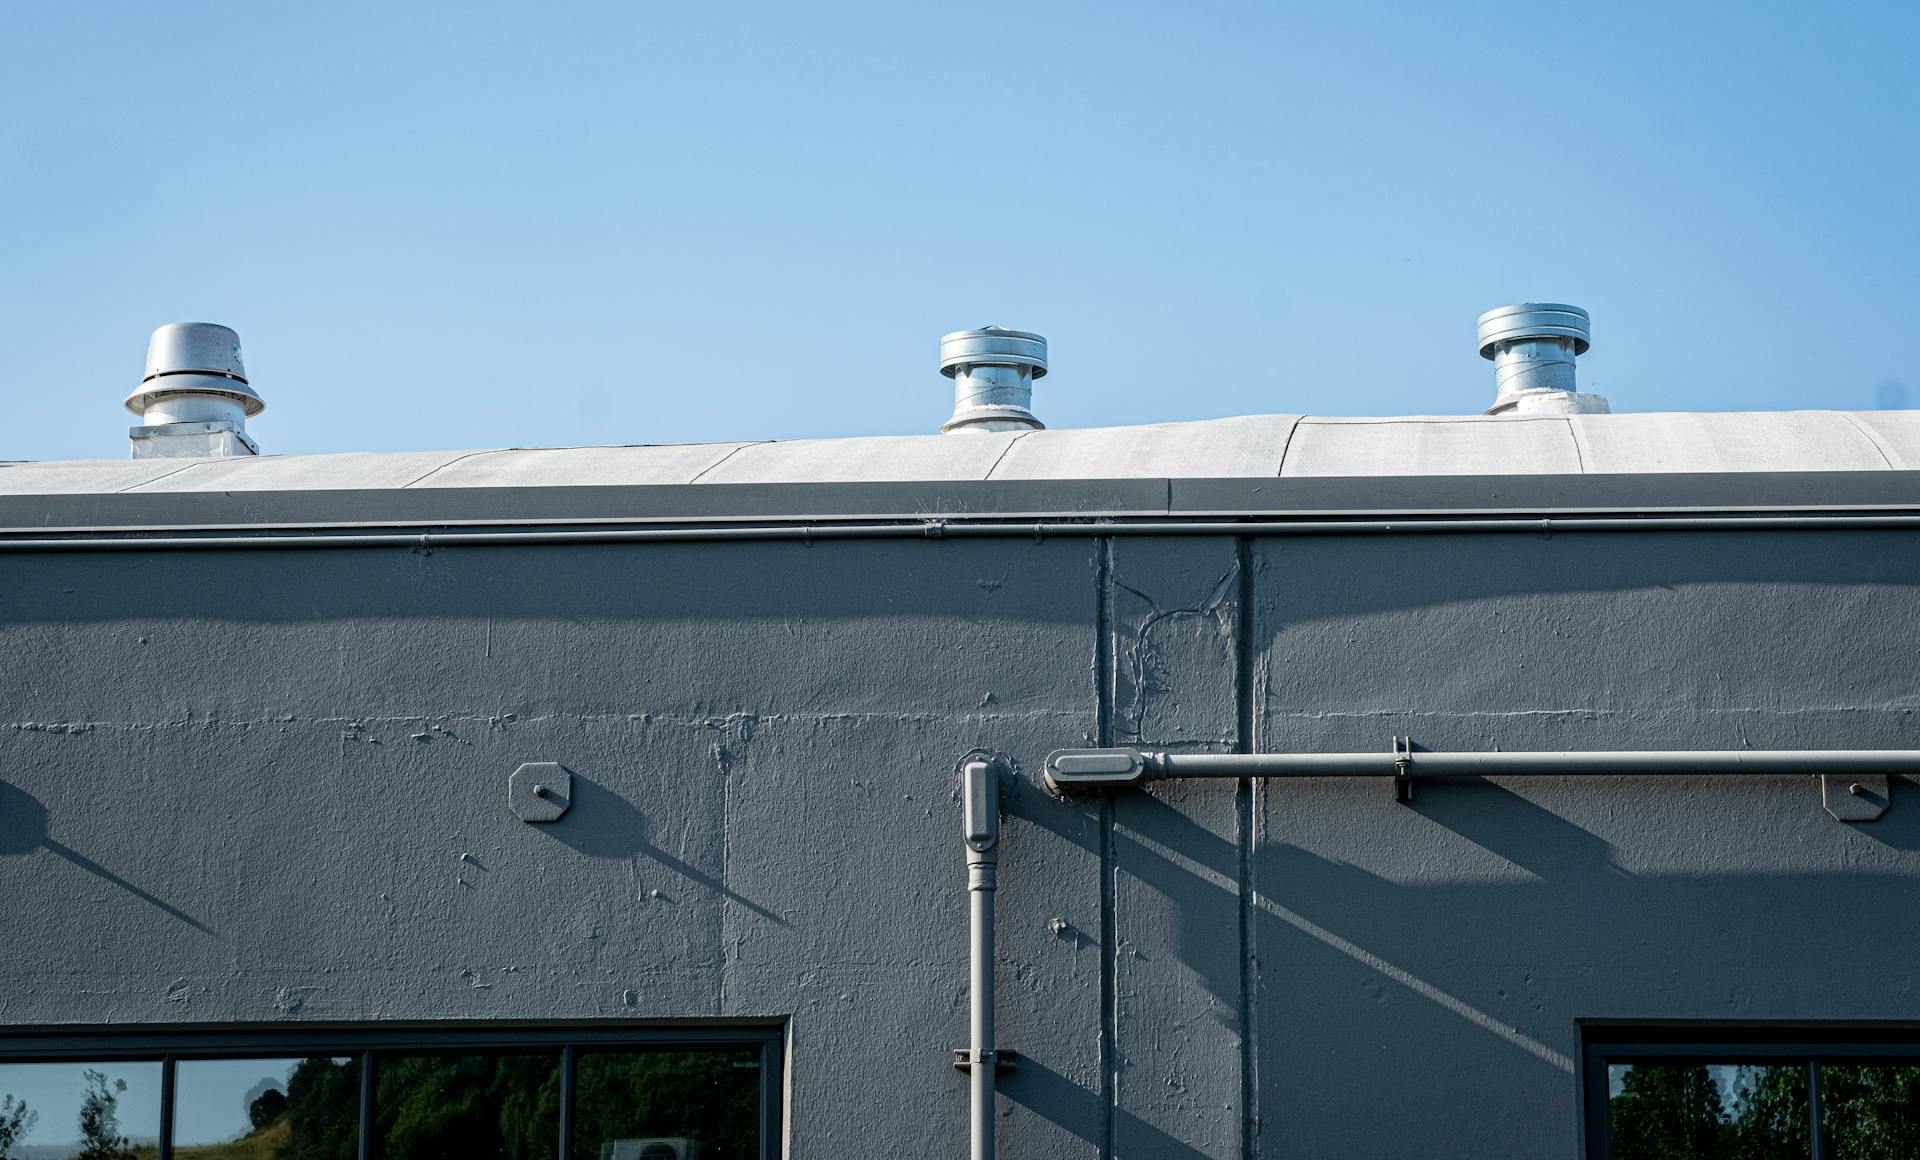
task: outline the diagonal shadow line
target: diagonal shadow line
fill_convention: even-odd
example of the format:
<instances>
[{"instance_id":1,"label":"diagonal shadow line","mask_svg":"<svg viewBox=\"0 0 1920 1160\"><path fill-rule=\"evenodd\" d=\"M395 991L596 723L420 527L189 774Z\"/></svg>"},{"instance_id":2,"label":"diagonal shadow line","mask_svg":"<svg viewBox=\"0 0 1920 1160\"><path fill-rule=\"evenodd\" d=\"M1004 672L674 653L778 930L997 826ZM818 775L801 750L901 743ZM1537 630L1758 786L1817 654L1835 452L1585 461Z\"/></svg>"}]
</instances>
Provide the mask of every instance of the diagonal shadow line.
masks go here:
<instances>
[{"instance_id":1,"label":"diagonal shadow line","mask_svg":"<svg viewBox=\"0 0 1920 1160\"><path fill-rule=\"evenodd\" d=\"M1524 1033L1518 1028L1470 1004L1267 897L1260 896L1255 899L1256 909L1284 922L1332 949L1353 959L1450 1012L1478 1026L1563 1072L1574 1074L1575 1066L1572 1057Z\"/></svg>"},{"instance_id":2,"label":"diagonal shadow line","mask_svg":"<svg viewBox=\"0 0 1920 1160\"><path fill-rule=\"evenodd\" d=\"M752 911L756 914L784 928L791 925L783 917L745 897L710 875L650 844L642 843L638 852L665 865L685 877Z\"/></svg>"},{"instance_id":3,"label":"diagonal shadow line","mask_svg":"<svg viewBox=\"0 0 1920 1160\"><path fill-rule=\"evenodd\" d=\"M1124 1108L1108 1107L1100 1092L1079 1086L1072 1079L1042 1066L1030 1057L1022 1056L1015 1071L999 1084L999 1097L1022 1107L1098 1150L1104 1134L1102 1126L1111 1114L1119 1137L1125 1146L1114 1150L1118 1154L1129 1156L1150 1156L1167 1160L1207 1160L1208 1153Z\"/></svg>"},{"instance_id":4,"label":"diagonal shadow line","mask_svg":"<svg viewBox=\"0 0 1920 1160\"><path fill-rule=\"evenodd\" d=\"M208 935L218 937L214 931L190 915L129 882L85 856L49 837L41 839L41 846L50 852L118 886L146 902Z\"/></svg>"}]
</instances>

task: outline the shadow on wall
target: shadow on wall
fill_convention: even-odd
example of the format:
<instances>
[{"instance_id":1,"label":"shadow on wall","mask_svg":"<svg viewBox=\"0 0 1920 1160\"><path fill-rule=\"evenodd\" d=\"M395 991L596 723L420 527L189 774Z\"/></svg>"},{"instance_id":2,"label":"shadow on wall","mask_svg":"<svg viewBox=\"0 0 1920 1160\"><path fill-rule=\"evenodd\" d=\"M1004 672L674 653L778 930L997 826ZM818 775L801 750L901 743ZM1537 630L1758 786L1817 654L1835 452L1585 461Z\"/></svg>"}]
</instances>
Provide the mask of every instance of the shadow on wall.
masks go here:
<instances>
[{"instance_id":1,"label":"shadow on wall","mask_svg":"<svg viewBox=\"0 0 1920 1160\"><path fill-rule=\"evenodd\" d=\"M1835 946L1862 946L1878 936L1904 944L1908 933L1876 916L1891 899L1920 894L1920 879L1895 869L1762 872L1638 875L1619 866L1614 848L1595 834L1501 785L1477 778L1422 785L1411 814L1496 855L1510 866L1506 873L1468 873L1450 881L1403 883L1279 839L1265 841L1254 854L1256 940L1266 954L1265 937L1309 937L1413 992L1462 1013L1464 994L1501 1007L1509 998L1484 968L1489 959L1528 969L1673 974L1725 962L1765 971L1768 964L1819 961ZM1142 793L1131 815L1135 832L1114 834L1115 869L1179 903L1178 956L1226 1004L1238 1005L1237 959L1222 950L1218 917L1237 908L1238 852L1233 843L1195 824L1177 809ZM1896 779L1891 810L1880 821L1849 830L1820 814L1810 822L1906 851L1920 848L1920 786ZM1528 1003L1500 1015L1504 1036L1561 1042L1569 1030L1561 994L1548 1011ZM1400 850L1426 867L1460 863L1429 839ZM1335 792L1386 792L1370 781L1346 783ZM1817 813L1817 790L1807 786L1805 809ZM1702 792L1698 782L1670 788L1687 795ZM1274 785L1267 791L1277 796L1294 787ZM1334 1042L1348 1032L1328 1026Z\"/></svg>"},{"instance_id":2,"label":"shadow on wall","mask_svg":"<svg viewBox=\"0 0 1920 1160\"><path fill-rule=\"evenodd\" d=\"M0 857L29 855L39 850L45 850L108 882L174 918L206 934L215 935L214 931L187 913L133 884L89 858L50 837L48 811L40 801L19 787L0 781Z\"/></svg>"},{"instance_id":3,"label":"shadow on wall","mask_svg":"<svg viewBox=\"0 0 1920 1160\"><path fill-rule=\"evenodd\" d=\"M1478 1141L1491 1155L1530 1154L1541 1119L1505 1113L1511 1106L1565 1107L1579 1049L1579 1018L1722 1020L1912 1018L1916 1010L1916 942L1910 925L1887 920L1920 899L1920 867L1902 853L1920 841L1920 786L1896 783L1888 816L1855 829L1825 816L1810 778L1782 785L1640 778L1588 801L1636 844L1630 852L1506 786L1475 779L1422 785L1410 807L1388 806L1375 782L1344 787L1272 786L1265 814L1274 829L1255 851L1253 933L1262 979L1255 1032L1264 1118L1329 1124L1348 1154L1367 1153L1412 1131ZM1379 1102L1372 1067L1387 1062L1426 1077L1420 1101ZM1809 986L1810 974L1842 956L1862 969L1847 988ZM1650 822L1681 815L1697 821L1640 834L1618 824L1620 811L1637 809ZM1743 843L1729 822L1781 809ZM1349 817L1326 821L1334 794L1357 797ZM1290 820L1290 789L1313 804ZM1681 870L1636 870L1640 861ZM1806 858L1809 843L1832 856Z\"/></svg>"},{"instance_id":4,"label":"shadow on wall","mask_svg":"<svg viewBox=\"0 0 1920 1160\"><path fill-rule=\"evenodd\" d=\"M1497 1073L1508 1091L1555 1106L1564 1102L1578 1053L1578 1018L1883 1017L1920 999L1912 933L1885 915L1920 896L1920 870L1901 855L1920 848L1920 785L1896 778L1887 816L1856 829L1825 817L1812 779L1795 779L1788 797L1760 788L1805 824L1780 841L1832 840L1830 865L1767 872L1768 850L1729 849L1707 835L1700 846L1727 854L1698 873L1639 873L1613 844L1547 805L1483 778L1424 783L1411 806L1392 805L1376 779L1263 784L1265 835L1254 852L1251 933L1258 958L1253 1028L1259 1057L1262 1117L1278 1123L1341 1123L1337 1135L1363 1149L1414 1127L1375 1105L1380 1067L1401 1067L1426 1073L1450 1114L1472 1119L1489 1111L1478 1077ZM1167 899L1174 957L1216 999L1213 1016L1239 1033L1248 1011L1240 993L1240 849L1151 792L1134 792L1111 838L1114 872ZM1006 1096L1083 1137L1106 1122L1100 1096L1025 1059L1002 1083ZM1844 1012L1805 987L1805 964L1831 961L1835 947L1884 966L1873 988ZM1100 802L1094 796L1063 801L1033 795L1008 812L1083 848ZM1638 779L1634 792L1672 794L1674 808L1711 812L1720 793L1750 812L1755 785L1689 779L1654 785ZM1123 1092L1157 1033L1122 1019L1114 1058ZM1491 1134L1522 1151L1537 1121L1516 1116ZM1113 1129L1135 1140L1155 1129L1129 1117L1123 1097ZM1385 876L1366 865L1381 860L1406 868L1414 880ZM1872 869L1859 864L1866 842L1884 849ZM1406 1116L1433 1115L1436 1105L1416 1101ZM1317 832L1288 840L1295 825L1313 825ZM1342 833L1353 840L1352 862L1341 855ZM1125 954L1128 915L1115 931ZM1232 797L1232 781L1206 787ZM1169 1140L1166 1155L1189 1155Z\"/></svg>"},{"instance_id":5,"label":"shadow on wall","mask_svg":"<svg viewBox=\"0 0 1920 1160\"><path fill-rule=\"evenodd\" d=\"M1072 625L1084 621L1086 540L970 539L963 553L937 540L627 544L375 549L137 553L119 558L123 571L101 572L98 559L52 553L12 559L7 622L62 624L125 620L194 623L415 622L488 618L570 624L611 622L721 624L748 621L794 624L875 618L937 620L989 612ZM212 567L224 579L217 586L206 583Z\"/></svg>"},{"instance_id":6,"label":"shadow on wall","mask_svg":"<svg viewBox=\"0 0 1920 1160\"><path fill-rule=\"evenodd\" d=\"M1875 822L1858 826L1858 833L1898 851L1920 851L1920 782L1911 777L1903 778L1889 778L1889 797L1887 811ZM1902 806L1896 813L1896 803Z\"/></svg>"},{"instance_id":7,"label":"shadow on wall","mask_svg":"<svg viewBox=\"0 0 1920 1160\"><path fill-rule=\"evenodd\" d=\"M590 857L613 859L644 858L661 864L697 886L714 893L783 928L790 924L781 916L729 888L724 882L659 847L651 839L654 828L648 816L615 791L571 769L572 806L559 821L538 825L538 829L576 851Z\"/></svg>"},{"instance_id":8,"label":"shadow on wall","mask_svg":"<svg viewBox=\"0 0 1920 1160\"><path fill-rule=\"evenodd\" d=\"M1079 1138L1097 1152L1106 1146L1106 1108L1100 1092L1086 1088L1022 1055L1015 1069L1000 1078L998 1089L1002 1097ZM1173 1160L1205 1160L1210 1155L1121 1109L1114 1109L1116 1135L1133 1142L1140 1150L1137 1154ZM1019 1143L1009 1135L1003 1141L1010 1155L1018 1150Z\"/></svg>"},{"instance_id":9,"label":"shadow on wall","mask_svg":"<svg viewBox=\"0 0 1920 1160\"><path fill-rule=\"evenodd\" d=\"M1266 584L1287 584L1276 623L1287 625L1449 605L1509 610L1514 599L1537 595L1557 599L1601 593L1673 593L1691 588L1769 590L1784 588L1907 589L1920 585L1920 557L1908 549L1901 530L1821 532L1829 550L1809 551L1805 532L1714 531L1542 536L1475 534L1440 537L1451 557L1481 561L1476 567L1435 567L1436 553L1413 551L1405 538L1361 537L1333 540L1264 539L1259 549L1270 571ZM1368 577L1368 583L1290 583L1292 578L1309 576Z\"/></svg>"}]
</instances>

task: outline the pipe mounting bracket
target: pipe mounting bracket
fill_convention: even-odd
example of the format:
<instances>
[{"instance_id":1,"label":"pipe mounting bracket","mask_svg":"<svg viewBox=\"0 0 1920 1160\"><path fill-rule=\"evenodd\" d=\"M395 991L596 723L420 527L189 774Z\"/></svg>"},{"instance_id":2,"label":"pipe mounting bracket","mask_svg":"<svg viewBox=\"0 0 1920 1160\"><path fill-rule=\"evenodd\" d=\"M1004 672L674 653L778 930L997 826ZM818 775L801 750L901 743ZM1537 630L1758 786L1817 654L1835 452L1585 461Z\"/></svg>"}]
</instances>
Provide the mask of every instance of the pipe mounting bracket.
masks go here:
<instances>
[{"instance_id":1,"label":"pipe mounting bracket","mask_svg":"<svg viewBox=\"0 0 1920 1160\"><path fill-rule=\"evenodd\" d=\"M1822 774L1821 779L1822 805L1838 821L1857 824L1875 821L1886 811L1890 802L1890 785L1888 776L1883 774Z\"/></svg>"},{"instance_id":2,"label":"pipe mounting bracket","mask_svg":"<svg viewBox=\"0 0 1920 1160\"><path fill-rule=\"evenodd\" d=\"M1014 1071L1017 1066L1017 1053L1011 1050L1003 1049L976 1053L966 1048L954 1048L953 1053L953 1065L956 1070L963 1072L970 1072L976 1055L989 1058L996 1072Z\"/></svg>"}]
</instances>

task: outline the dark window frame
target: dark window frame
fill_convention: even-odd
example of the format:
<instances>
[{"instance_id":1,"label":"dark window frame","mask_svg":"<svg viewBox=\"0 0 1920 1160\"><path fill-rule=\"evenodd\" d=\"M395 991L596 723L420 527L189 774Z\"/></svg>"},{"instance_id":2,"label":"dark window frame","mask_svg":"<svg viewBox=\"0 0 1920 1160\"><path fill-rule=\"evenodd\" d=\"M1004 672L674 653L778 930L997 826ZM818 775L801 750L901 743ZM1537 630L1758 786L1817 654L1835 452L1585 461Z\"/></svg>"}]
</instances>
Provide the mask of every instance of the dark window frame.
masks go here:
<instances>
[{"instance_id":1,"label":"dark window frame","mask_svg":"<svg viewBox=\"0 0 1920 1160\"><path fill-rule=\"evenodd\" d=\"M1820 1073L1827 1062L1912 1064L1920 1060L1920 1024L1748 1023L1651 1023L1621 1024L1595 1023L1582 1024L1581 1101L1585 1153L1589 1160L1605 1160L1609 1155L1609 1064L1684 1064L1717 1063L1803 1065L1807 1070L1811 1160L1827 1160Z\"/></svg>"},{"instance_id":2,"label":"dark window frame","mask_svg":"<svg viewBox=\"0 0 1920 1160\"><path fill-rule=\"evenodd\" d=\"M179 1061L317 1056L358 1057L360 1064L358 1159L373 1160L371 1122L376 1069L381 1055L466 1053L485 1054L551 1050L559 1056L561 1093L557 1157L569 1160L572 1148L573 1084L577 1050L671 1050L729 1049L758 1051L761 1082L760 1148L764 1160L780 1156L784 1104L784 1026L766 1024L628 1025L545 1023L454 1024L442 1023L324 1024L320 1023L209 1025L162 1029L71 1026L0 1028L0 1064L99 1062L159 1062L161 1066L159 1160L172 1160L175 1065Z\"/></svg>"}]
</instances>

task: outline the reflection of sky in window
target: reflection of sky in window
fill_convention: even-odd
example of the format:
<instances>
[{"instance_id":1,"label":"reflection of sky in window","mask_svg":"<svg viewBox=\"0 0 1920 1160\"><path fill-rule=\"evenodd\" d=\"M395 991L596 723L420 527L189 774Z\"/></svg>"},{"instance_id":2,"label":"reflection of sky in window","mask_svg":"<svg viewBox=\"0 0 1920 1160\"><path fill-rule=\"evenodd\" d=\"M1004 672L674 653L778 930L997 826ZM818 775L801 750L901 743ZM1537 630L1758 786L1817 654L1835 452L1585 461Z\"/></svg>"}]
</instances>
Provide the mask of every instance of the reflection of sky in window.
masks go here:
<instances>
[{"instance_id":1,"label":"reflection of sky in window","mask_svg":"<svg viewBox=\"0 0 1920 1160\"><path fill-rule=\"evenodd\" d=\"M270 1088L285 1094L291 1074L301 1061L297 1059L183 1060L176 1065L175 1145L190 1146L228 1142L248 1134L253 1129L247 1112L253 1101Z\"/></svg>"},{"instance_id":2,"label":"reflection of sky in window","mask_svg":"<svg viewBox=\"0 0 1920 1160\"><path fill-rule=\"evenodd\" d=\"M116 1092L120 1133L136 1143L151 1143L158 1137L161 1066L158 1062L129 1063L86 1063L0 1064L0 1092L24 1101L39 1119L19 1143L29 1147L67 1146L33 1154L35 1160L52 1160L77 1153L79 1140L78 1119L85 1093L85 1071L96 1070L108 1075L110 1092L114 1080L126 1080L126 1091Z\"/></svg>"},{"instance_id":3,"label":"reflection of sky in window","mask_svg":"<svg viewBox=\"0 0 1920 1160\"><path fill-rule=\"evenodd\" d=\"M128 1082L127 1090L117 1094L120 1132L135 1143L153 1143L159 1132L160 1063L92 1063L0 1064L0 1092L24 1101L39 1118L19 1144L41 1150L28 1154L32 1160L53 1160L76 1153L79 1145L78 1118L85 1092L84 1072L91 1069ZM298 1059L274 1059L179 1061L176 1074L176 1144L184 1147L227 1142L249 1134L252 1128L247 1109L268 1087L283 1093Z\"/></svg>"}]
</instances>

